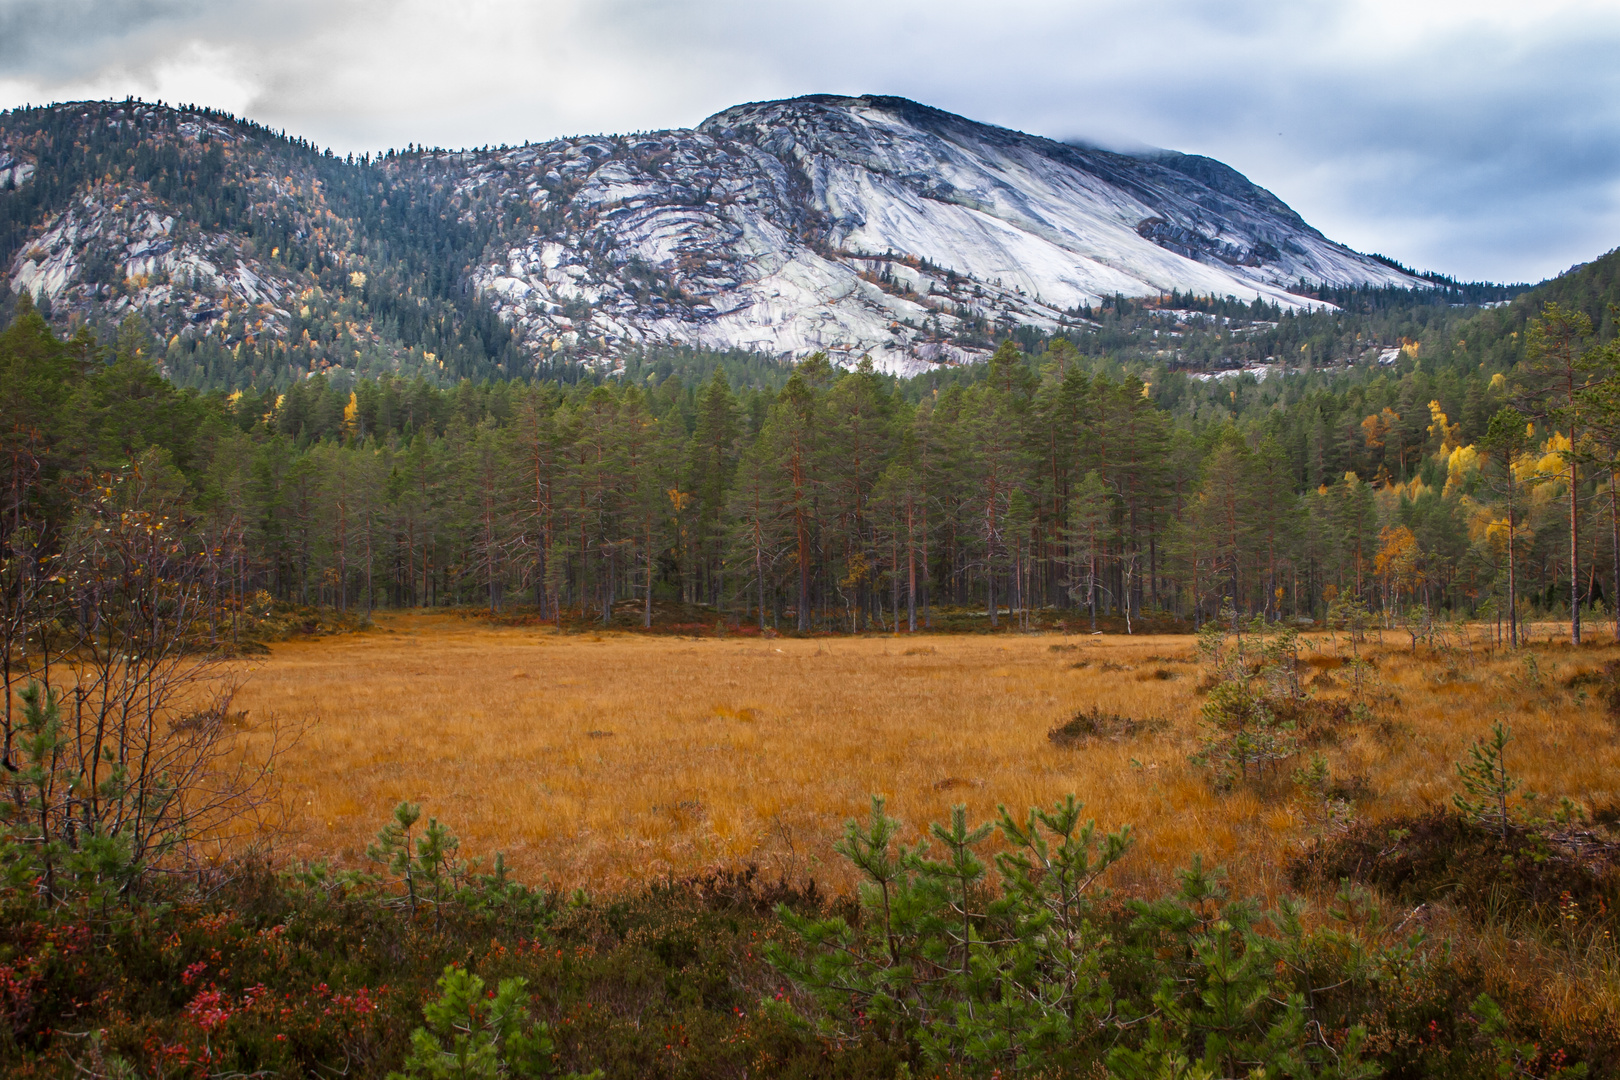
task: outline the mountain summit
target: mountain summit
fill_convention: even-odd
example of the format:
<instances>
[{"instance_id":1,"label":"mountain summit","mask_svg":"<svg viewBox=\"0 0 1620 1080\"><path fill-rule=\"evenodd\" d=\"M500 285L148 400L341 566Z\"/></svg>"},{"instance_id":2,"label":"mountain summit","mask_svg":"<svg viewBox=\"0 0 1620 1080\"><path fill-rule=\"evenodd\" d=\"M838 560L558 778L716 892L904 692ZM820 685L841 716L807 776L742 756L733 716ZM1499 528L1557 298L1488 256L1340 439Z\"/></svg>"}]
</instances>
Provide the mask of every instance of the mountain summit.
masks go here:
<instances>
[{"instance_id":1,"label":"mountain summit","mask_svg":"<svg viewBox=\"0 0 1620 1080\"><path fill-rule=\"evenodd\" d=\"M606 360L629 348L666 343L753 350L789 358L820 349L847 363L866 354L891 371L974 357L995 332L1018 324L1057 331L1105 297L1187 292L1298 305L1297 283L1418 287L1422 281L1326 239L1272 194L1215 160L1169 152L1118 154L988 126L900 98L815 96L731 107L690 130L561 139L517 148L457 152L414 150L354 162L215 113L126 102L67 105L0 116L0 236L10 286L95 318L137 309L168 335L287 350L322 343L308 323L342 307L349 339L323 363L372 369L392 355L394 370L444 363L445 352L482 349L497 371L517 375L555 356Z\"/></svg>"},{"instance_id":2,"label":"mountain summit","mask_svg":"<svg viewBox=\"0 0 1620 1080\"><path fill-rule=\"evenodd\" d=\"M883 365L904 370L964 352L954 333L973 326L1023 324L1056 331L1079 308L1107 297L1186 292L1297 304L1296 284L1419 286L1422 282L1324 238L1273 195L1213 159L1164 152L1137 157L1084 148L977 123L900 98L813 96L733 107L697 127L612 143L577 139L541 154L522 150L477 169L577 170L580 183L571 205L591 207L610 249L608 273L598 276L565 238L539 235L474 276L508 320L542 340L562 331L554 311L571 300L621 295L622 267L645 266L677 276L686 301L666 307L624 304L595 318L601 333L620 340L672 340L793 355L819 349L848 360L869 353Z\"/></svg>"}]
</instances>

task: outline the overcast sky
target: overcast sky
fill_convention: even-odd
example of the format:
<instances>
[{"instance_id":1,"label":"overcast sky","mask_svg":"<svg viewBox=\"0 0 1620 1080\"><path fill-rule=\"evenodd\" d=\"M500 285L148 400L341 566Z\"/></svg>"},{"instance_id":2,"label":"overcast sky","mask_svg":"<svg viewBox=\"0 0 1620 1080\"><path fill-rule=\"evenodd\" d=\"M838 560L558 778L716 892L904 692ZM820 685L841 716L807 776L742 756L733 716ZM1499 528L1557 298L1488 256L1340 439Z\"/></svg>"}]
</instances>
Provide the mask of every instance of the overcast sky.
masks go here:
<instances>
[{"instance_id":1,"label":"overcast sky","mask_svg":"<svg viewBox=\"0 0 1620 1080\"><path fill-rule=\"evenodd\" d=\"M0 0L0 107L78 98L139 96L214 105L344 152L417 144L463 146L690 125L731 104L817 92L898 94L982 120L1056 138L1165 147L1217 157L1272 190L1332 239L1466 279L1540 280L1620 245L1620 4L1613 0L1262 0L1119 2L1088 0Z\"/></svg>"}]
</instances>

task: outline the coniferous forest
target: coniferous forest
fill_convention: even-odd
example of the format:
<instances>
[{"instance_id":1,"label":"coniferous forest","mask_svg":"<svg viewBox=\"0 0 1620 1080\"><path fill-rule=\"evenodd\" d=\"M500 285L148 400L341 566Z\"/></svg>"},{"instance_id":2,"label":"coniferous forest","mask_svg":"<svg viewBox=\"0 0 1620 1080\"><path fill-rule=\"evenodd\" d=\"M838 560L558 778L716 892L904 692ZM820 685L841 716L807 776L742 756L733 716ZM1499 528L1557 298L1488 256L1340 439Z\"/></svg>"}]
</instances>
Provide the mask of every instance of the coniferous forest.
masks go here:
<instances>
[{"instance_id":1,"label":"coniferous forest","mask_svg":"<svg viewBox=\"0 0 1620 1080\"><path fill-rule=\"evenodd\" d=\"M447 388L398 377L334 381L316 373L285 386L182 391L158 373L162 347L133 316L104 342L85 328L63 341L22 298L4 333L7 537L29 536L42 560L71 509L68 487L96 474L150 473L220 559L238 605L255 596L342 609L460 605L607 621L634 608L648 624L656 603L699 605L735 625L806 632L932 626L938 609L979 609L987 627L1043 621L1173 619L1195 627L1226 605L1270 619L1322 619L1335 604L1360 604L1389 625L1465 617L1498 621L1509 635L1525 616L1568 618L1572 589L1588 619L1613 612L1620 533L1613 488L1617 426L1611 256L1489 312L1426 303L1281 317L1307 359L1296 369L1212 378L1086 353L1065 338L1002 340L989 364L901 379L812 357L787 370L729 354L651 353L629 358L616 377L576 367L566 381L465 381ZM1381 321L1409 330L1398 353L1382 365L1309 364L1317 339L1389 332Z\"/></svg>"}]
</instances>

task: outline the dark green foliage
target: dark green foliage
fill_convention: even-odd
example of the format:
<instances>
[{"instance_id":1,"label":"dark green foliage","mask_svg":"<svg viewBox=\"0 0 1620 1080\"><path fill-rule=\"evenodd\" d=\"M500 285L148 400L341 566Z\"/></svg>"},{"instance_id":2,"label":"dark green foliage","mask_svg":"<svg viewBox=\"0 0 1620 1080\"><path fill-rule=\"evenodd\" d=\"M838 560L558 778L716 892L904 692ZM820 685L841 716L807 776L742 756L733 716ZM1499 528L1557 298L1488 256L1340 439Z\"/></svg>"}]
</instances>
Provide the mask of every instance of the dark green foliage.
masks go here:
<instances>
[{"instance_id":1,"label":"dark green foliage","mask_svg":"<svg viewBox=\"0 0 1620 1080\"><path fill-rule=\"evenodd\" d=\"M672 373L651 383L457 383L451 390L393 376L351 382L322 375L228 397L177 391L154 368L154 346L139 320L126 320L109 355L86 333L62 343L24 300L0 340L0 394L14 405L8 439L8 530L21 510L48 555L84 476L160 447L199 517L240 546L235 594L347 606L530 603L542 619L570 611L614 624L617 604L638 603L645 627L660 603L675 602L757 630L895 630L899 625L973 630L1064 622L1133 630L1217 618L1222 603L1269 620L1338 618L1355 603L1428 639L1445 617L1494 610L1511 590L1522 604L1557 602L1569 544L1555 505L1497 485L1506 455L1538 446L1541 435L1507 446L1503 393L1483 372L1411 370L1296 398L1291 383L1254 424L1184 410L1133 377L1089 373L1080 353L1061 340L1028 357L1004 342L992 364L975 372L899 382L863 366L841 373L819 356L799 364L777 394L732 385L747 367L716 366L701 387ZM1511 545L1470 533L1471 503L1497 496L1514 516ZM1394 584L1375 569L1387 528L1413 534L1412 573ZM1600 602L1613 546L1584 544L1586 603ZM1588 530L1608 524L1604 473L1587 467ZM1449 471L1468 422L1481 429L1477 456ZM1289 401L1314 402L1315 420L1295 420ZM1595 405L1587 430L1608 432Z\"/></svg>"},{"instance_id":2,"label":"dark green foliage","mask_svg":"<svg viewBox=\"0 0 1620 1080\"><path fill-rule=\"evenodd\" d=\"M1194 861L1166 897L1122 900L1100 889L1100 877L1129 853L1128 830L1103 835L1071 800L1020 818L1001 813L994 860L980 857L990 825L972 827L960 813L928 830L939 856L907 846L879 803L866 825L851 823L839 848L864 868L867 885L858 904L759 881L751 871L656 885L618 897L560 896L489 875L470 875L434 913L402 904L404 884L311 869L279 877L252 863L221 866L213 877L176 881L137 903L104 903L76 890L68 903L45 906L25 881L0 885L0 1071L25 1076L272 1072L283 1077L421 1075L467 1063L466 1075L602 1074L616 1078L765 1075L791 1078L1010 1075L1245 1076L1264 1063L1269 1075L1444 1077L1486 1076L1504 1063L1543 1077L1589 1061L1598 1075L1620 1060L1620 1032L1564 1029L1544 1014L1533 983L1486 986L1475 968L1386 917L1370 893L1345 885L1317 919L1287 897L1269 907L1228 895L1218 875ZM1462 822L1463 834L1435 835L1436 848L1470 834L1493 846L1498 838ZM1300 880L1337 869L1314 856Z\"/></svg>"},{"instance_id":3,"label":"dark green foliage","mask_svg":"<svg viewBox=\"0 0 1620 1080\"><path fill-rule=\"evenodd\" d=\"M1131 376L1057 339L1032 356L1004 341L986 367L896 381L864 365L842 373L818 355L795 367L777 393L732 383L755 378L746 364L719 363L701 386L656 362L649 381L519 384L313 377L228 397L175 390L155 369L156 347L138 319L126 319L109 354L87 333L59 341L25 299L0 339L0 394L15 405L7 439L5 524L50 556L85 477L160 448L196 521L232 542L231 589L239 607L256 595L341 609L479 603L493 614L522 603L539 619L592 618L613 626L635 605L644 628L672 603L696 614L678 621L770 631L897 630L969 630L1085 624L1130 632L1219 619L1222 604L1272 623L1361 615L1353 639L1377 620L1430 644L1447 618L1508 612L1511 642L1523 607L1555 618L1569 595L1569 529L1555 499L1530 500L1504 462L1518 452L1540 453L1545 429L1510 437L1501 372L1426 360L1376 374L1311 372L1267 385L1247 404L1242 384L1226 390L1236 408L1215 414ZM1601 453L1582 449L1582 605L1605 605L1620 543ZM1611 374L1578 400L1597 445L1617 430L1599 398ZM1380 567L1392 530L1412 538L1398 574ZM1512 529L1478 531L1481 501L1512 518ZM1607 345L1592 363L1614 367Z\"/></svg>"},{"instance_id":4,"label":"dark green foliage","mask_svg":"<svg viewBox=\"0 0 1620 1080\"><path fill-rule=\"evenodd\" d=\"M521 977L502 979L497 990L485 1000L483 979L461 967L450 964L436 984L441 997L422 1006L426 1025L412 1031L410 1052L402 1073L389 1073L389 1080L496 1080L500 1078L541 1078L559 1074L554 1062L556 1048L549 1024L530 1021L525 1004L528 981ZM562 1080L601 1080L600 1069L587 1074L568 1073Z\"/></svg>"},{"instance_id":5,"label":"dark green foliage","mask_svg":"<svg viewBox=\"0 0 1620 1080\"><path fill-rule=\"evenodd\" d=\"M1505 842L1513 823L1509 799L1522 783L1508 772L1505 757L1511 731L1500 719L1492 724L1492 737L1488 740L1476 739L1469 748L1467 760L1456 763L1456 769L1464 791L1453 796L1454 805L1470 821L1496 828Z\"/></svg>"},{"instance_id":6,"label":"dark green foliage","mask_svg":"<svg viewBox=\"0 0 1620 1080\"><path fill-rule=\"evenodd\" d=\"M1228 787L1241 782L1277 780L1283 765L1300 751L1301 738L1296 719L1304 710L1299 706L1305 696L1298 674L1299 631L1258 618L1245 625L1228 604L1219 619L1206 624L1199 633L1199 654L1206 667L1205 684L1207 698L1201 710L1207 733L1194 763L1210 769L1218 786Z\"/></svg>"},{"instance_id":7,"label":"dark green foliage","mask_svg":"<svg viewBox=\"0 0 1620 1080\"><path fill-rule=\"evenodd\" d=\"M973 851L993 831L990 823L969 829L963 807L929 831L945 850L944 860L927 859L927 844L895 845L899 823L885 814L883 800L875 798L867 825L851 821L836 849L862 872L862 922L856 927L840 917L816 920L782 909L783 922L803 938L805 952L775 946L769 954L774 965L814 994L823 1011L823 1030L832 1038L851 1043L867 1023L904 1044L915 1044L924 1059L936 1066L955 1065L977 1075L999 1068L1024 1072L1078 1063L1106 1028L1114 1005L1099 948L1106 940L1094 923L1092 885L1130 846L1129 830L1101 836L1072 798L1049 811L1033 809L1022 822L1003 810L997 827L1009 849L996 859L1001 888L993 892L985 886L986 866Z\"/></svg>"},{"instance_id":8,"label":"dark green foliage","mask_svg":"<svg viewBox=\"0 0 1620 1080\"><path fill-rule=\"evenodd\" d=\"M770 948L771 961L811 995L815 1029L835 1045L852 1047L875 1036L903 1049L917 1076L1084 1076L1101 1072L1125 1078L1472 1076L1504 1064L1538 1075L1585 1075L1584 1057L1610 1063L1620 1046L1615 1032L1538 1028L1532 986L1508 987L1505 1007L1483 993L1478 971L1434 943L1387 920L1374 894L1348 881L1337 885L1322 917L1311 914L1305 901L1285 896L1269 906L1229 895L1220 874L1193 860L1171 893L1155 900L1113 898L1097 887L1098 878L1129 852L1129 830L1103 836L1072 799L1019 821L1003 810L995 825L1003 845L993 886L973 848L988 837L989 825L970 829L961 810L927 830L947 857L928 859L927 844L901 844L902 829L876 798L867 823L850 821L838 849L863 875L859 917L816 917L784 908L780 916L798 938ZM784 1003L772 1014L803 1024Z\"/></svg>"}]
</instances>

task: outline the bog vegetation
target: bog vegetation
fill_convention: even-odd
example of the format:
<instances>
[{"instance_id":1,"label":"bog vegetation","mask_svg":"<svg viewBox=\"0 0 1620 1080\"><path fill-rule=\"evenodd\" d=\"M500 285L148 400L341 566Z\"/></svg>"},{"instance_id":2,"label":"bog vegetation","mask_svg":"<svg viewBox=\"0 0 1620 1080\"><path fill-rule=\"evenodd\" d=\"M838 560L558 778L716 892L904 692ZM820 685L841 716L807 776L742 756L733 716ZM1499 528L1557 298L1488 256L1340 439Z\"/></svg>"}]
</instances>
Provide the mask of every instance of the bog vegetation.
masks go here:
<instances>
[{"instance_id":1,"label":"bog vegetation","mask_svg":"<svg viewBox=\"0 0 1620 1080\"><path fill-rule=\"evenodd\" d=\"M1252 423L1200 423L1053 344L1033 359L1006 345L982 375L919 399L870 372L802 363L780 389L508 386L423 392L423 421L378 420L409 388L385 380L343 402L330 432L282 422L333 397L315 382L278 400L177 393L150 364L141 326L127 323L109 357L88 334L60 342L25 304L3 335L5 728L0 840L0 1060L11 1075L164 1076L1581 1076L1620 1070L1619 838L1620 651L1579 622L1608 612L1602 528L1613 526L1613 348L1574 311L1550 306L1530 328L1524 364L1462 382L1480 395L1470 431L1436 397L1421 437L1376 412L1315 468L1287 433L1306 411L1284 400ZM1399 377L1404 394L1428 377L1418 361Z\"/></svg>"}]
</instances>

